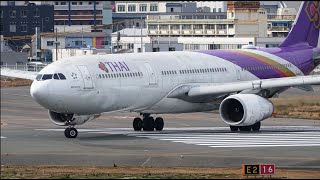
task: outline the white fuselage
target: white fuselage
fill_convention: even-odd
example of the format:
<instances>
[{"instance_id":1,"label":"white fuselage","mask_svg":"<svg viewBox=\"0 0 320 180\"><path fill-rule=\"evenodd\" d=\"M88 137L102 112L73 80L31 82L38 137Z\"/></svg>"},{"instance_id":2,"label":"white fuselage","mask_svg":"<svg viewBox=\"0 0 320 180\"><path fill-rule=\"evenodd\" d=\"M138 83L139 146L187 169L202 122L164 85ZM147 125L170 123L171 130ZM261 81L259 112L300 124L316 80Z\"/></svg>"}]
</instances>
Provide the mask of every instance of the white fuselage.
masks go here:
<instances>
[{"instance_id":1,"label":"white fuselage","mask_svg":"<svg viewBox=\"0 0 320 180\"><path fill-rule=\"evenodd\" d=\"M39 74L46 74L63 73L67 80L57 80L53 79L42 81L35 80L31 88L31 94L38 94L34 98L39 103L48 109L59 113L96 114L113 111L127 111L158 114L156 113L180 113L215 110L219 108L219 104L222 99L216 102L209 102L201 103L185 101L177 98L169 98L166 96L180 86L190 84L194 85L198 83L218 83L233 82L259 79L248 71L242 71L240 67L232 63L221 58L200 53L183 51L185 52L126 54L98 55L75 57L58 61L51 64L44 68Z\"/></svg>"}]
</instances>

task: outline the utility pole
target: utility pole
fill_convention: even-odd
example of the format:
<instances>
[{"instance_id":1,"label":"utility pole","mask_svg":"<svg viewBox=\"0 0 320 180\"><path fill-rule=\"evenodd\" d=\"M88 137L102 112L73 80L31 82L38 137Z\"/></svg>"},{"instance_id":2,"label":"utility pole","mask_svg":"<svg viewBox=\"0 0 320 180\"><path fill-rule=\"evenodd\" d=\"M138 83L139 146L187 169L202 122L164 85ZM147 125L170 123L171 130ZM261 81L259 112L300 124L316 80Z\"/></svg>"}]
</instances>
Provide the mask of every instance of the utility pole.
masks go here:
<instances>
[{"instance_id":1,"label":"utility pole","mask_svg":"<svg viewBox=\"0 0 320 180\"><path fill-rule=\"evenodd\" d=\"M119 24L117 24L117 54L119 50L119 42L120 38L119 29L118 25L119 27Z\"/></svg>"},{"instance_id":2,"label":"utility pole","mask_svg":"<svg viewBox=\"0 0 320 180\"><path fill-rule=\"evenodd\" d=\"M143 40L142 35L142 15L141 17L141 22L140 20L141 24L140 23L141 31L141 45L140 52L142 53L143 52L142 49L143 49L142 46L143 45L142 38Z\"/></svg>"},{"instance_id":3,"label":"utility pole","mask_svg":"<svg viewBox=\"0 0 320 180\"><path fill-rule=\"evenodd\" d=\"M35 49L36 61L38 58L38 52L37 54L38 46L38 27L35 27L36 39L36 44Z\"/></svg>"},{"instance_id":4,"label":"utility pole","mask_svg":"<svg viewBox=\"0 0 320 180\"><path fill-rule=\"evenodd\" d=\"M57 35L57 27L55 30L56 33L55 34L56 43L55 41L56 45L56 62L58 59L58 48Z\"/></svg>"}]
</instances>

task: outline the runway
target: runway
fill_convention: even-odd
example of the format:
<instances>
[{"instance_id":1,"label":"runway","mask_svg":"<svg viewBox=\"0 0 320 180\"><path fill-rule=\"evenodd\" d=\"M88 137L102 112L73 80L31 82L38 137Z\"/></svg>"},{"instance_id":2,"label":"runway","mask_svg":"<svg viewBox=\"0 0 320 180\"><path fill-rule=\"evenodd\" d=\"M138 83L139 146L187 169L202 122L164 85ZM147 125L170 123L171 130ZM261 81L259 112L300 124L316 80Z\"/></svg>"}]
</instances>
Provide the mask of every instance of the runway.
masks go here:
<instances>
[{"instance_id":1,"label":"runway","mask_svg":"<svg viewBox=\"0 0 320 180\"><path fill-rule=\"evenodd\" d=\"M270 163L282 168L320 168L320 124L319 120L272 118L263 121L260 132L249 133L239 132L230 132L228 127L219 119L219 114L211 112L169 115L161 115L165 120L164 130L160 132L136 132L132 130L132 120L139 114L133 113L118 113L104 114L98 119L77 127L79 134L76 139L68 139L64 137L64 127L58 127L49 120L47 111L31 99L29 92L29 87L18 87L14 88L1 88L1 165L76 165L121 166L184 167L240 167L244 163ZM319 93L318 86L313 93ZM296 93L294 89L286 94Z\"/></svg>"}]
</instances>

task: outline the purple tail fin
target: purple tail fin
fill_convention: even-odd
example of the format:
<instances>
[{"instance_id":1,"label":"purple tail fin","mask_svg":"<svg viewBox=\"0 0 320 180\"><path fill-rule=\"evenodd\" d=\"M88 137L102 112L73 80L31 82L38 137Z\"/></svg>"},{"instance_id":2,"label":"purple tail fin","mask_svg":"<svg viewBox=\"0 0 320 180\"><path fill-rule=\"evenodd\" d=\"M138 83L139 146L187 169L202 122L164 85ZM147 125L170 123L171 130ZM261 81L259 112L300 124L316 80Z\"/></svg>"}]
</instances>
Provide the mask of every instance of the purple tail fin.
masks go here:
<instances>
[{"instance_id":1,"label":"purple tail fin","mask_svg":"<svg viewBox=\"0 0 320 180\"><path fill-rule=\"evenodd\" d=\"M286 47L301 43L305 43L307 42L310 46L315 47L317 46L318 42L319 35L320 19L320 3L317 1L304 1L301 5L296 19L293 26L286 39L278 46L281 47Z\"/></svg>"}]
</instances>

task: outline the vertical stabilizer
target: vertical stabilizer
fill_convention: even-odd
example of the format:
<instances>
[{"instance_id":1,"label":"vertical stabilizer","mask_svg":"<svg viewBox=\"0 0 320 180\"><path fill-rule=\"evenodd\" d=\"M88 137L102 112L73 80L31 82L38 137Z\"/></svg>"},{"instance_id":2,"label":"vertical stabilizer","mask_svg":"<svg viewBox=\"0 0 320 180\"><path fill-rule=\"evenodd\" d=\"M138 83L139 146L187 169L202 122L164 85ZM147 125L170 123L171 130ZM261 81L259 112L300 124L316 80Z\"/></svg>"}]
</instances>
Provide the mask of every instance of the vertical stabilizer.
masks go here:
<instances>
[{"instance_id":1,"label":"vertical stabilizer","mask_svg":"<svg viewBox=\"0 0 320 180\"><path fill-rule=\"evenodd\" d=\"M307 42L310 46L315 47L317 47L319 35L320 19L320 2L316 1L304 1L301 5L295 21L293 26L286 39L278 46L281 47L286 47L295 45L301 43L305 43Z\"/></svg>"}]
</instances>

